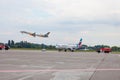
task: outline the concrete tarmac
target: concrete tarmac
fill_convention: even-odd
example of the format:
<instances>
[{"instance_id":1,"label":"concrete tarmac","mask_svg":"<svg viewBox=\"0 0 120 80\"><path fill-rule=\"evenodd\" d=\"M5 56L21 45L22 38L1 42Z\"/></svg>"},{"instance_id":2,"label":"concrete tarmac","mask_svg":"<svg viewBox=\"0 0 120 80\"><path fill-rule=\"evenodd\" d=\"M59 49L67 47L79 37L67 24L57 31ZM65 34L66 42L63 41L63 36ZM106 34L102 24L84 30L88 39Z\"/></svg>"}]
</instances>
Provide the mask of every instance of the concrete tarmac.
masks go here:
<instances>
[{"instance_id":1,"label":"concrete tarmac","mask_svg":"<svg viewBox=\"0 0 120 80\"><path fill-rule=\"evenodd\" d=\"M63 52L51 51L47 51L43 52L38 50L39 51L31 50L12 50L4 51L6 50L1 50L0 53L0 80L120 80L120 54L107 54L101 53L99 54L95 52Z\"/></svg>"}]
</instances>

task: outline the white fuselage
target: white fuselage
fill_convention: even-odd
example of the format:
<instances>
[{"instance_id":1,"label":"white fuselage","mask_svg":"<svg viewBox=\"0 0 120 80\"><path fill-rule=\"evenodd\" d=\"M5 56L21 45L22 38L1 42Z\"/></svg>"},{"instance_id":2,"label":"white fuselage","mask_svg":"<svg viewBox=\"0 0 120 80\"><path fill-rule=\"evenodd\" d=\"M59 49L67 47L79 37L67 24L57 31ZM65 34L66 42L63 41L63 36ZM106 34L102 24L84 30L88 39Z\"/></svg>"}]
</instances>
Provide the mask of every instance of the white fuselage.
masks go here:
<instances>
[{"instance_id":1,"label":"white fuselage","mask_svg":"<svg viewBox=\"0 0 120 80\"><path fill-rule=\"evenodd\" d=\"M56 47L60 52L62 50L67 51L68 50L73 51L77 49L77 45L71 45L59 44L60 45L56 45Z\"/></svg>"},{"instance_id":2,"label":"white fuselage","mask_svg":"<svg viewBox=\"0 0 120 80\"><path fill-rule=\"evenodd\" d=\"M67 44L62 44L56 45L56 49L60 50L58 51L64 50L66 52L68 50L72 51L73 52L75 50L80 48L82 43L82 39L81 37L79 43L74 45L73 43L73 45Z\"/></svg>"}]
</instances>

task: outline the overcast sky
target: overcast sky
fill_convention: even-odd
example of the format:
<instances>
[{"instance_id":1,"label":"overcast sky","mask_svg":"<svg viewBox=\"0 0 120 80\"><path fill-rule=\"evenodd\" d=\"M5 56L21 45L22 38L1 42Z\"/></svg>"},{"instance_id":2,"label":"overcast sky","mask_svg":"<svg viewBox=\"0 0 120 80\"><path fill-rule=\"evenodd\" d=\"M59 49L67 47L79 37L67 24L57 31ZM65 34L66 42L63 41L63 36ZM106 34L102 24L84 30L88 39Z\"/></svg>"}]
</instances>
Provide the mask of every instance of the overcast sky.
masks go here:
<instances>
[{"instance_id":1,"label":"overcast sky","mask_svg":"<svg viewBox=\"0 0 120 80\"><path fill-rule=\"evenodd\" d=\"M79 40L82 36L83 40L83 44L90 45L103 44L113 46L120 46L120 0L0 0L0 42L6 42L9 40L13 40L17 42L24 40L30 42L35 43L56 44L74 44L78 43ZM25 34L21 34L20 31L24 31L40 33L44 33L51 32L49 36L49 38L41 38L37 37L35 38Z\"/></svg>"}]
</instances>

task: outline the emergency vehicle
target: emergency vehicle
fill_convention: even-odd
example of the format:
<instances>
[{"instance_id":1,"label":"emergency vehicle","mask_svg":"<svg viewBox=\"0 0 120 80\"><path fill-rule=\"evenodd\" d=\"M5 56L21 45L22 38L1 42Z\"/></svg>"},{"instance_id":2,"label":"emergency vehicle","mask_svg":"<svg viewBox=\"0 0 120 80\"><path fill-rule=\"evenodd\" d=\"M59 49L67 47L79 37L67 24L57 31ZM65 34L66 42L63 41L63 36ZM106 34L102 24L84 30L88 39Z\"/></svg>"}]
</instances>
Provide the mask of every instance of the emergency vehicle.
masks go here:
<instances>
[{"instance_id":1,"label":"emergency vehicle","mask_svg":"<svg viewBox=\"0 0 120 80\"><path fill-rule=\"evenodd\" d=\"M104 52L102 53L108 53L112 51L111 48L105 47L101 48L100 48L96 50L98 53Z\"/></svg>"},{"instance_id":2,"label":"emergency vehicle","mask_svg":"<svg viewBox=\"0 0 120 80\"><path fill-rule=\"evenodd\" d=\"M7 50L11 48L7 45L1 44L0 44L0 50Z\"/></svg>"}]
</instances>

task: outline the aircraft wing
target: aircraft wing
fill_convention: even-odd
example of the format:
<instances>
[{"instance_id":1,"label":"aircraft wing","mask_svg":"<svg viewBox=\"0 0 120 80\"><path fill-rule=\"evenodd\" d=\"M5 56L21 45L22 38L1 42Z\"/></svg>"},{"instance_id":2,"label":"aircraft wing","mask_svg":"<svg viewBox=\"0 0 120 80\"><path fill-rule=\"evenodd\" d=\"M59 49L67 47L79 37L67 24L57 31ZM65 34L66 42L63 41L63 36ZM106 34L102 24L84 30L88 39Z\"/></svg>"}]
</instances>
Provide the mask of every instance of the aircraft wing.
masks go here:
<instances>
[{"instance_id":1,"label":"aircraft wing","mask_svg":"<svg viewBox=\"0 0 120 80\"><path fill-rule=\"evenodd\" d=\"M36 35L36 33L34 33L23 31L19 31L22 33L29 34L31 36L35 37Z\"/></svg>"},{"instance_id":2,"label":"aircraft wing","mask_svg":"<svg viewBox=\"0 0 120 80\"><path fill-rule=\"evenodd\" d=\"M22 33L28 34L32 34L32 33L24 31L19 31Z\"/></svg>"}]
</instances>

